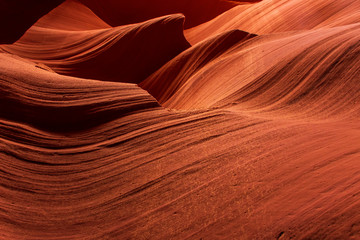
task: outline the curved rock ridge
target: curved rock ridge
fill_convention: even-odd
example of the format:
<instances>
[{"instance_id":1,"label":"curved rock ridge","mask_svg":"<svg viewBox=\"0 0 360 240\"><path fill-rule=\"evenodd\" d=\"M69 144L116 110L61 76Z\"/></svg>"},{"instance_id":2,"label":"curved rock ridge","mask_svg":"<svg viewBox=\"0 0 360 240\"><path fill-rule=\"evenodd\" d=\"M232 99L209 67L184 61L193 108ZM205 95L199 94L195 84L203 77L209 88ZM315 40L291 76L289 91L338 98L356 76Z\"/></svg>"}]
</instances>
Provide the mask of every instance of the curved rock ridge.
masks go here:
<instances>
[{"instance_id":1,"label":"curved rock ridge","mask_svg":"<svg viewBox=\"0 0 360 240\"><path fill-rule=\"evenodd\" d=\"M27 62L16 59L7 54L0 54L0 65L2 66L0 70L0 104L1 110L0 117L8 120L30 124L38 128L54 131L68 131L81 130L129 114L134 111L143 111L159 106L155 100L144 91L132 84L122 83L116 84L62 76L45 70L38 66Z\"/></svg>"},{"instance_id":2,"label":"curved rock ridge","mask_svg":"<svg viewBox=\"0 0 360 240\"><path fill-rule=\"evenodd\" d=\"M0 62L0 239L74 240L123 239L245 239L360 239L360 53L360 24L357 19L360 7L357 1L264 0L260 3L233 8L211 22L190 30L192 46L185 40L183 32L184 15L170 15L135 24L110 27L78 1L68 0L36 23L18 42L12 45L1 45ZM201 1L179 1L116 1L129 7L142 4L140 14L159 12L186 3L185 10L194 11L195 20L213 15L211 0L199 11ZM121 13L126 10L113 8L113 12Z\"/></svg>"},{"instance_id":3,"label":"curved rock ridge","mask_svg":"<svg viewBox=\"0 0 360 240\"><path fill-rule=\"evenodd\" d=\"M18 40L26 31L29 28L40 18L44 15L63 2L65 0L35 0L31 1L25 0L0 0L0 44L9 44L14 42Z\"/></svg>"},{"instance_id":4,"label":"curved rock ridge","mask_svg":"<svg viewBox=\"0 0 360 240\"><path fill-rule=\"evenodd\" d=\"M153 19L143 23L104 29L86 30L79 31L55 29L40 27L35 25L18 41L14 44L0 46L1 50L7 53L15 54L24 58L47 65L57 73L84 78L98 79L107 81L126 82L136 83L140 82L175 56L190 46L184 37L183 30L184 16L180 14L176 14ZM73 18L68 18L68 24L72 24ZM85 21L82 15L79 15L81 21ZM51 16L45 18L51 20Z\"/></svg>"},{"instance_id":5,"label":"curved rock ridge","mask_svg":"<svg viewBox=\"0 0 360 240\"><path fill-rule=\"evenodd\" d=\"M316 123L305 119L300 122L244 116L239 112L218 109L205 111L169 111L159 107L151 96L133 84L105 82L67 77L38 68L34 63L1 53L0 58L1 113L0 120L0 169L2 173L0 203L1 234L4 238L13 239L31 238L42 239L128 239L149 236L159 239L180 239L219 236L226 238L276 238L279 234L301 238L320 237L357 237L360 205L357 194L360 190L358 161L359 157L360 127L358 121L346 120ZM106 113L111 113L108 121L102 121ZM237 227L241 224L246 223L244 228Z\"/></svg>"},{"instance_id":6,"label":"curved rock ridge","mask_svg":"<svg viewBox=\"0 0 360 240\"><path fill-rule=\"evenodd\" d=\"M360 2L357 0L339 1L335 0L320 0L316 1L308 0L264 0L256 4L238 6L230 10L210 21L194 28L186 30L186 36L189 42L193 44L211 36L216 35L222 32L237 29L261 35L270 33L300 30L308 30L316 28L331 27L358 23L360 18Z\"/></svg>"},{"instance_id":7,"label":"curved rock ridge","mask_svg":"<svg viewBox=\"0 0 360 240\"><path fill-rule=\"evenodd\" d=\"M145 0L129 1L107 0L98 1L96 0L81 0L81 2L85 4L110 25L115 26L145 21L157 17L170 14L183 13L186 17L185 28L193 27L209 20L239 4L258 2L262 0L247 0L243 1L237 0L232 1L222 0L198 0L194 1L190 0L183 0L179 1L175 0Z\"/></svg>"},{"instance_id":8,"label":"curved rock ridge","mask_svg":"<svg viewBox=\"0 0 360 240\"><path fill-rule=\"evenodd\" d=\"M26 109L11 104L12 113L21 112L21 117L2 113L0 120L0 169L2 173L0 203L1 235L8 239L36 238L41 239L133 239L149 236L158 239L181 239L220 236L224 238L267 239L282 235L303 238L320 237L358 237L358 230L360 204L357 194L360 190L358 161L359 157L360 127L358 121L345 120L319 123L286 121L279 119L264 119L244 116L240 113L220 110L184 112L180 111L169 111L157 106L144 106L143 103L155 103L147 93L132 84L104 82L66 77L35 68L33 64L2 54L0 63L1 69L2 104L7 99L15 99L25 104ZM103 122L80 131L54 132L43 128L46 120L53 121L53 125L67 122L77 127L85 122L78 123L73 119L80 115L85 121L101 118L101 111L122 112L124 108L131 110L125 115L112 115L112 121ZM64 107L81 105L80 112L71 112L76 116L68 115ZM43 121L41 127L32 124L37 117ZM97 113L81 110L90 105ZM37 109L31 109L31 105L36 105ZM244 229L238 226L245 223ZM140 105L142 110L135 110Z\"/></svg>"},{"instance_id":9,"label":"curved rock ridge","mask_svg":"<svg viewBox=\"0 0 360 240\"><path fill-rule=\"evenodd\" d=\"M179 89L186 83L186 81L208 64L210 64L235 45L245 41L256 36L252 34L238 30L233 30L208 39L186 50L170 61L144 81L138 84L158 100L159 103L164 103Z\"/></svg>"},{"instance_id":10,"label":"curved rock ridge","mask_svg":"<svg viewBox=\"0 0 360 240\"><path fill-rule=\"evenodd\" d=\"M268 35L263 37L254 38L230 50L217 61L202 68L195 74L182 81L182 85L163 105L169 108L182 109L203 109L217 107L229 107L247 112L280 116L294 115L326 119L332 117L358 116L359 112L358 100L359 96L359 60L360 24L355 24L328 29L322 29L297 33Z\"/></svg>"},{"instance_id":11,"label":"curved rock ridge","mask_svg":"<svg viewBox=\"0 0 360 240\"><path fill-rule=\"evenodd\" d=\"M83 4L76 0L67 0L63 3L38 20L34 25L39 27L55 29L64 30L70 30L75 31L80 30L84 30L101 29L110 28L111 26L106 23L95 14L87 7Z\"/></svg>"}]
</instances>

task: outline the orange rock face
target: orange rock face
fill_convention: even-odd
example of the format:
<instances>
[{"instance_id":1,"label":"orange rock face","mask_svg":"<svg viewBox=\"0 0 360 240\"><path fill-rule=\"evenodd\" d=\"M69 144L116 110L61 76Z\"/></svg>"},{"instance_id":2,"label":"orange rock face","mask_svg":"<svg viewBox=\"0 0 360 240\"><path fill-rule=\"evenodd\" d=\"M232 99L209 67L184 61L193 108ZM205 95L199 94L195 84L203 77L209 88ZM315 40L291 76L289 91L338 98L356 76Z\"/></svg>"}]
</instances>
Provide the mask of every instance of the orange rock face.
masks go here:
<instances>
[{"instance_id":1,"label":"orange rock face","mask_svg":"<svg viewBox=\"0 0 360 240\"><path fill-rule=\"evenodd\" d=\"M360 2L356 0L339 1L335 0L191 1L170 0L114 1L68 0L58 6L56 2L28 1L24 5L17 1L0 1L1 13L0 58L0 239L283 239L360 239Z\"/></svg>"}]
</instances>

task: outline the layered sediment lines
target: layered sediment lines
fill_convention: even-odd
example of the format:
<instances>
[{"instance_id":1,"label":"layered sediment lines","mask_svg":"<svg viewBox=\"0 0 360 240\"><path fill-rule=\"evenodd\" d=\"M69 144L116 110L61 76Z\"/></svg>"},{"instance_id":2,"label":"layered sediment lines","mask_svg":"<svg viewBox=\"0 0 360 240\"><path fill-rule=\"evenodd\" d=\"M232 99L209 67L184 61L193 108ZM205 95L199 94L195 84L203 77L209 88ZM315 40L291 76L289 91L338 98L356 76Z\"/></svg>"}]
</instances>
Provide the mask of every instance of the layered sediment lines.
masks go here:
<instances>
[{"instance_id":1,"label":"layered sediment lines","mask_svg":"<svg viewBox=\"0 0 360 240\"><path fill-rule=\"evenodd\" d=\"M1 54L1 90L0 95L2 112L1 110L0 116L7 119L13 119L19 122L27 123L35 126L39 128L54 131L73 131L77 130L111 120L138 110L146 109L152 106L159 106L157 102L149 95L144 91L132 84L124 83L117 84L111 83L103 83L99 81L86 80L63 76L50 72L38 65L15 59L7 54Z\"/></svg>"},{"instance_id":2,"label":"layered sediment lines","mask_svg":"<svg viewBox=\"0 0 360 240\"><path fill-rule=\"evenodd\" d=\"M305 237L322 236L357 236L359 202L357 196L360 190L357 164L359 157L359 124L355 121L334 121L325 123L299 122L255 118L223 110L183 112L171 112L160 107L152 97L135 85L69 78L37 68L35 64L24 62L2 54L1 66L11 65L1 70L1 95L8 99L16 99L17 105L1 100L1 108L7 110L1 114L1 169L3 176L1 184L2 234L5 238L69 239L78 238L94 239L105 238L140 238L148 236L160 239L173 238L177 239L220 236L224 237L261 238L275 237L282 232L288 236ZM107 119L102 118L106 112L111 113ZM245 223L244 228L238 228L240 222ZM85 125L93 121L91 128Z\"/></svg>"},{"instance_id":3,"label":"layered sediment lines","mask_svg":"<svg viewBox=\"0 0 360 240\"><path fill-rule=\"evenodd\" d=\"M351 116L358 116L359 110L359 76L360 24L355 24L328 29L323 29L285 34L278 34L257 37L247 41L238 43L225 53L201 68L191 62L179 71L177 69L184 64L175 58L165 70L161 69L144 82L144 89L153 81L162 86L163 95L154 94L162 105L170 108L181 109L192 109L227 108L236 109L242 112L281 116L293 115L324 118L328 119L336 115L340 117ZM199 63L198 59L212 52L205 50L194 54L187 59ZM149 89L159 89L156 85ZM174 86L179 86L174 90ZM171 85L167 87L170 81ZM158 83L162 81L166 83Z\"/></svg>"},{"instance_id":4,"label":"layered sediment lines","mask_svg":"<svg viewBox=\"0 0 360 240\"><path fill-rule=\"evenodd\" d=\"M274 28L258 32L260 24L285 13L289 6L300 6L297 0L264 1L253 5L236 7L197 29L197 39L190 37L191 47L183 36L183 14L170 15L131 25L111 27L78 1L67 1L41 19L14 45L0 45L0 189L0 239L300 239L360 239L360 123L360 54L360 26L353 18L359 10L358 2L302 1L308 9L307 25L302 28L295 22L289 22L289 29ZM253 9L245 14L258 17L259 26L239 30L228 17L245 16L239 9ZM224 24L222 31L216 27L201 33L199 28ZM340 21L342 11L350 13ZM331 10L339 15L324 14ZM324 13L315 9L320 6Z\"/></svg>"},{"instance_id":5,"label":"layered sediment lines","mask_svg":"<svg viewBox=\"0 0 360 240\"><path fill-rule=\"evenodd\" d=\"M256 35L238 30L232 30L206 40L184 51L166 64L164 66L138 85L146 90L159 101L159 103L163 104L185 85L192 80L190 79L204 68L210 65L236 45L241 43L256 36Z\"/></svg>"},{"instance_id":6,"label":"layered sediment lines","mask_svg":"<svg viewBox=\"0 0 360 240\"><path fill-rule=\"evenodd\" d=\"M308 30L316 28L331 27L351 24L359 22L360 12L359 14L360 2L357 0L342 1L332 0L320 0L315 2L311 0L264 0L256 4L238 6L228 11L214 19L208 22L190 29L186 31L186 35L191 44L196 43L214 35L230 30L237 29L261 35L270 33L300 30Z\"/></svg>"}]
</instances>

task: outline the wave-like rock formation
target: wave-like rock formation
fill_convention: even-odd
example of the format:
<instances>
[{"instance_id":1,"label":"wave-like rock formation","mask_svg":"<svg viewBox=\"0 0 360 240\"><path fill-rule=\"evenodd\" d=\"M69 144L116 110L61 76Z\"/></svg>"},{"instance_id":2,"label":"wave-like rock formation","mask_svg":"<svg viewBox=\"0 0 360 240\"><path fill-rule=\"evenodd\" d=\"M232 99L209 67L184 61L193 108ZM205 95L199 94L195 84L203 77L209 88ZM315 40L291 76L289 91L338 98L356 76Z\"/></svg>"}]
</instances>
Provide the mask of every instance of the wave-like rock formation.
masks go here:
<instances>
[{"instance_id":1,"label":"wave-like rock formation","mask_svg":"<svg viewBox=\"0 0 360 240\"><path fill-rule=\"evenodd\" d=\"M1 84L0 97L2 110L0 116L7 119L13 119L19 122L24 122L38 127L38 128L56 131L73 131L77 130L111 120L138 110L149 108L151 106L158 106L157 102L144 91L131 84L126 83L116 84L110 82L105 84L98 81L79 79L63 76L47 71L40 66L23 61L14 59L6 54L2 54L1 59Z\"/></svg>"},{"instance_id":2,"label":"wave-like rock formation","mask_svg":"<svg viewBox=\"0 0 360 240\"><path fill-rule=\"evenodd\" d=\"M340 1L336 0L318 0L315 2L311 0L264 0L256 4L238 6L230 10L210 21L199 26L193 28L186 31L186 36L191 43L196 43L203 40L208 37L233 29L238 29L262 35L277 32L300 30L308 30L316 28L331 27L351 24L359 22L360 14L358 9L360 8L360 2L357 0Z\"/></svg>"},{"instance_id":3,"label":"wave-like rock formation","mask_svg":"<svg viewBox=\"0 0 360 240\"><path fill-rule=\"evenodd\" d=\"M204 68L222 55L234 46L235 44L243 42L257 35L251 34L238 30L233 30L209 39L194 46L184 51L166 64L148 78L139 84L143 88L145 89L162 104L165 104L165 102L188 82L192 80L189 79ZM208 78L204 81L208 82Z\"/></svg>"},{"instance_id":4,"label":"wave-like rock formation","mask_svg":"<svg viewBox=\"0 0 360 240\"><path fill-rule=\"evenodd\" d=\"M145 0L129 1L107 0L98 1L96 0L81 0L81 2L88 6L91 9L99 16L112 26L116 26L121 25L145 21L157 17L170 14L183 13L186 17L185 28L193 27L205 22L218 15L240 4L259 2L260 0L234 0L230 1L226 0L180 0L182 1L174 0Z\"/></svg>"},{"instance_id":5,"label":"wave-like rock formation","mask_svg":"<svg viewBox=\"0 0 360 240\"><path fill-rule=\"evenodd\" d=\"M68 0L35 23L20 40L13 44L0 46L0 239L285 239L360 239L360 48L360 22L355 18L360 11L358 1L323 1L269 0L233 8L212 21L185 31L191 44L185 40L183 32L184 15L176 14L122 26L110 26L94 13L103 10L93 11L78 1ZM123 12L112 4L112 11Z\"/></svg>"},{"instance_id":6,"label":"wave-like rock formation","mask_svg":"<svg viewBox=\"0 0 360 240\"><path fill-rule=\"evenodd\" d=\"M346 111L351 115L359 113L358 103L360 88L358 81L360 58L360 24L355 24L328 29L322 29L298 33L271 35L254 38L233 48L215 61L202 68L198 68L196 73L184 79L176 80L182 84L171 96L161 103L169 108L182 109L196 109L218 107L229 107L245 112L257 112L261 114L272 112L277 115L280 110L282 115L292 113L297 115L306 113L308 117L319 115L326 118L339 114L343 117ZM176 71L173 76L180 77ZM173 66L166 68L171 70ZM184 74L188 72L183 70Z\"/></svg>"},{"instance_id":7,"label":"wave-like rock formation","mask_svg":"<svg viewBox=\"0 0 360 240\"><path fill-rule=\"evenodd\" d=\"M20 56L45 65L59 73L77 77L96 79L108 81L129 82L136 83L140 82L172 58L187 48L189 44L184 37L183 30L184 17L180 14L166 16L154 19L141 23L111 28L101 20L87 8L79 3L69 0L65 5L55 10L32 27L27 32L21 39L14 44L0 47L2 51ZM74 27L66 27L69 25Z\"/></svg>"},{"instance_id":8,"label":"wave-like rock formation","mask_svg":"<svg viewBox=\"0 0 360 240\"><path fill-rule=\"evenodd\" d=\"M106 23L88 8L77 0L66 0L65 2L56 8L51 11L46 15L38 20L35 25L37 27L54 29L72 31L90 30L99 29L104 29L112 27Z\"/></svg>"}]
</instances>

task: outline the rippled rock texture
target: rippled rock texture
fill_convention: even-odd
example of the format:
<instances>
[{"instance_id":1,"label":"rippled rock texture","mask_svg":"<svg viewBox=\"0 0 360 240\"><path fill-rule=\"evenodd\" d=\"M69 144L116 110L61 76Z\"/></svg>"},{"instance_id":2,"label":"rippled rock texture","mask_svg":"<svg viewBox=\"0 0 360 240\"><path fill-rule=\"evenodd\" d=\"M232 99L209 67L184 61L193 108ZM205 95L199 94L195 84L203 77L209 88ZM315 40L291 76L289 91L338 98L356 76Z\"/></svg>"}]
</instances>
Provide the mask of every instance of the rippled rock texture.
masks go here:
<instances>
[{"instance_id":1,"label":"rippled rock texture","mask_svg":"<svg viewBox=\"0 0 360 240\"><path fill-rule=\"evenodd\" d=\"M360 0L326 0L200 1L161 0L117 1L68 0L64 1L11 1L1 0L0 44L0 239L259 239L360 239Z\"/></svg>"}]
</instances>

